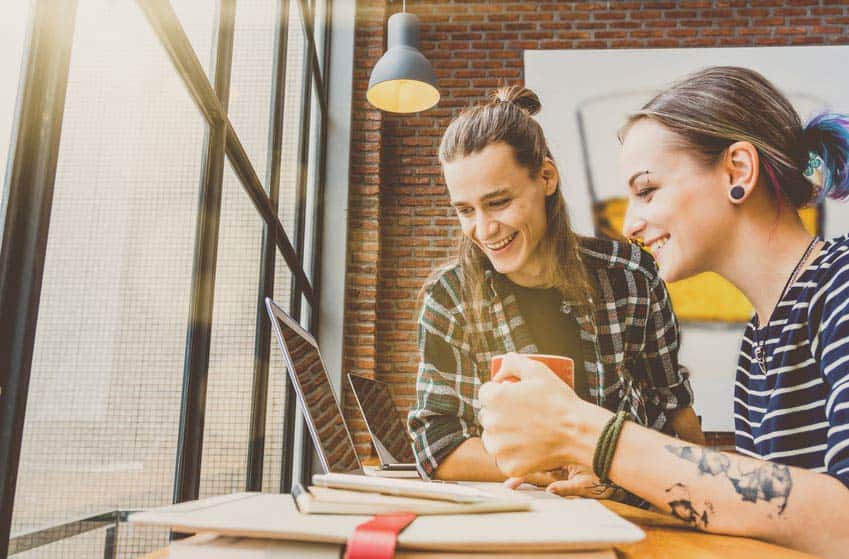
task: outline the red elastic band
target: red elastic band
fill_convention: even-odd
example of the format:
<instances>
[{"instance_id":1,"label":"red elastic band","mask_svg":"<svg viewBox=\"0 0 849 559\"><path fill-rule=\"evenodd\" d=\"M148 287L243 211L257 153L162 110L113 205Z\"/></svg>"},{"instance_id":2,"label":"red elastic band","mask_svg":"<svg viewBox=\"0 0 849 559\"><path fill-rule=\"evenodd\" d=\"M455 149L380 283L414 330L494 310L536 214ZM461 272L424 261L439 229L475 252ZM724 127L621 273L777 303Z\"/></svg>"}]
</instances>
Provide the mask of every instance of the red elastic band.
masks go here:
<instances>
[{"instance_id":1,"label":"red elastic band","mask_svg":"<svg viewBox=\"0 0 849 559\"><path fill-rule=\"evenodd\" d=\"M355 531L349 539L347 545L345 559L392 559L394 555L398 534L416 518L416 513L399 513L398 514L378 515L356 527Z\"/></svg>"}]
</instances>

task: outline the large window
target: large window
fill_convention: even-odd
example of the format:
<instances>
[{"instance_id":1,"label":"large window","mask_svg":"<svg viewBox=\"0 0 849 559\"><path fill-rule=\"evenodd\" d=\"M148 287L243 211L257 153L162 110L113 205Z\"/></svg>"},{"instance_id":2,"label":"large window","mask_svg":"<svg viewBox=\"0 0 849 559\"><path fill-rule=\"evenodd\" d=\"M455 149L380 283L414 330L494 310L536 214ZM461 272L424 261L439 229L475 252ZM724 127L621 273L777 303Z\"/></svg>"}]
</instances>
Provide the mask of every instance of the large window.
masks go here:
<instances>
[{"instance_id":1,"label":"large window","mask_svg":"<svg viewBox=\"0 0 849 559\"><path fill-rule=\"evenodd\" d=\"M32 346L32 360L8 368L12 386L28 383L24 409L3 386L3 417L25 418L22 430L0 454L3 468L18 468L13 501L6 492L1 505L12 521L0 524L0 556L6 549L22 558L133 557L167 544L168 532L117 524L128 512L187 498L252 489L285 490L301 453L292 444L297 422L285 371L260 303L267 294L313 329L310 311L317 302L318 200L322 198L327 77L324 73L329 0L171 0L77 0L66 79L57 87L66 95L63 108L46 116L61 119L61 135L54 156L55 179L11 173L16 153L26 153L27 108L37 102L20 87L26 76L55 70L33 55L40 32L50 25L49 0L13 3L0 22L0 167L5 172L0 216L27 209L10 194L40 179L53 204L36 229L47 236L40 287L20 316L38 314L34 333L19 344ZM50 530L77 519L95 518L104 528L86 532L84 522ZM2 265L16 264L13 230ZM51 166L51 162L18 159L18 164ZM45 47L61 49L61 35Z\"/></svg>"}]
</instances>

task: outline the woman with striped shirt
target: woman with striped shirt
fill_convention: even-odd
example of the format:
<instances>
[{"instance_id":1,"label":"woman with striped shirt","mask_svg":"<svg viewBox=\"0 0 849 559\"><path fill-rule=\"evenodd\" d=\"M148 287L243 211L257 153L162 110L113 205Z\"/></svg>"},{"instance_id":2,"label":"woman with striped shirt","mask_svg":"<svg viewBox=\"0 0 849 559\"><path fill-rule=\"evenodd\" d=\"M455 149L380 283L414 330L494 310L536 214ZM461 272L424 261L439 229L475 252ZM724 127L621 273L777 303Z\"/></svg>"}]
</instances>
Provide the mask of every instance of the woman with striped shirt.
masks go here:
<instances>
[{"instance_id":1,"label":"woman with striped shirt","mask_svg":"<svg viewBox=\"0 0 849 559\"><path fill-rule=\"evenodd\" d=\"M609 480L706 531L757 537L829 557L845 557L849 539L849 236L823 241L806 232L796 210L813 200L849 197L849 117L823 113L804 126L790 103L772 84L753 70L721 66L698 72L658 95L629 119L621 134L623 176L631 193L625 233L649 246L665 281L674 281L709 270L726 277L749 298L756 312L744 335L736 377L734 409L738 454L726 454L652 432L578 399L544 367L515 355L506 361L497 377L481 389L483 445L512 476L555 466L548 457L555 455L564 463L592 464L602 481ZM522 412L532 406L538 417L559 418L538 423ZM522 378L518 384L497 383L508 375ZM559 492L569 493L566 483Z\"/></svg>"}]
</instances>

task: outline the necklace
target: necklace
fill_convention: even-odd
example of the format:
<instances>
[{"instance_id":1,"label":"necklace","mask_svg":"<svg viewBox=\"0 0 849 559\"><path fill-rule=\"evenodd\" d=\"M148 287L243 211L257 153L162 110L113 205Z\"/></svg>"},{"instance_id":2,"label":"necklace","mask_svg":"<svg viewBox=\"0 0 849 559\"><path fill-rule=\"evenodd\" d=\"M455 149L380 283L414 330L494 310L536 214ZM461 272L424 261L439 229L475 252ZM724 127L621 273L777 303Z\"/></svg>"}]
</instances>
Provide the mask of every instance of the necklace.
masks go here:
<instances>
[{"instance_id":1,"label":"necklace","mask_svg":"<svg viewBox=\"0 0 849 559\"><path fill-rule=\"evenodd\" d=\"M755 356L762 374L767 375L766 354L766 343L769 337L771 326L771 317L769 317L764 334L765 339L761 341L758 334L759 324L754 328L755 348ZM797 263L779 295L778 302L782 300L788 290L802 272L803 266L810 256L820 240L815 236L809 244L801 258Z\"/></svg>"}]
</instances>

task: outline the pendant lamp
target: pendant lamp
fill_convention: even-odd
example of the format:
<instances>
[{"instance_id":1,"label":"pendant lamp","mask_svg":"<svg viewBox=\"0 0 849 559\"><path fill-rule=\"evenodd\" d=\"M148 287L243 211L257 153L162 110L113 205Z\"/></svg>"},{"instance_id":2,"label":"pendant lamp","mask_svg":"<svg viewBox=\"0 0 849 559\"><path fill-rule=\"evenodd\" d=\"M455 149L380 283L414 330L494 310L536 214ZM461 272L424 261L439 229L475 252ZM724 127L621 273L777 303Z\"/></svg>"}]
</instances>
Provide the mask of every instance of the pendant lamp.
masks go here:
<instances>
[{"instance_id":1,"label":"pendant lamp","mask_svg":"<svg viewBox=\"0 0 849 559\"><path fill-rule=\"evenodd\" d=\"M441 97L436 85L436 78L431 64L419 50L419 19L413 14L402 11L391 16L388 21L388 49L372 70L367 93L367 99L375 108L394 113L410 113L423 111L436 105Z\"/></svg>"}]
</instances>

